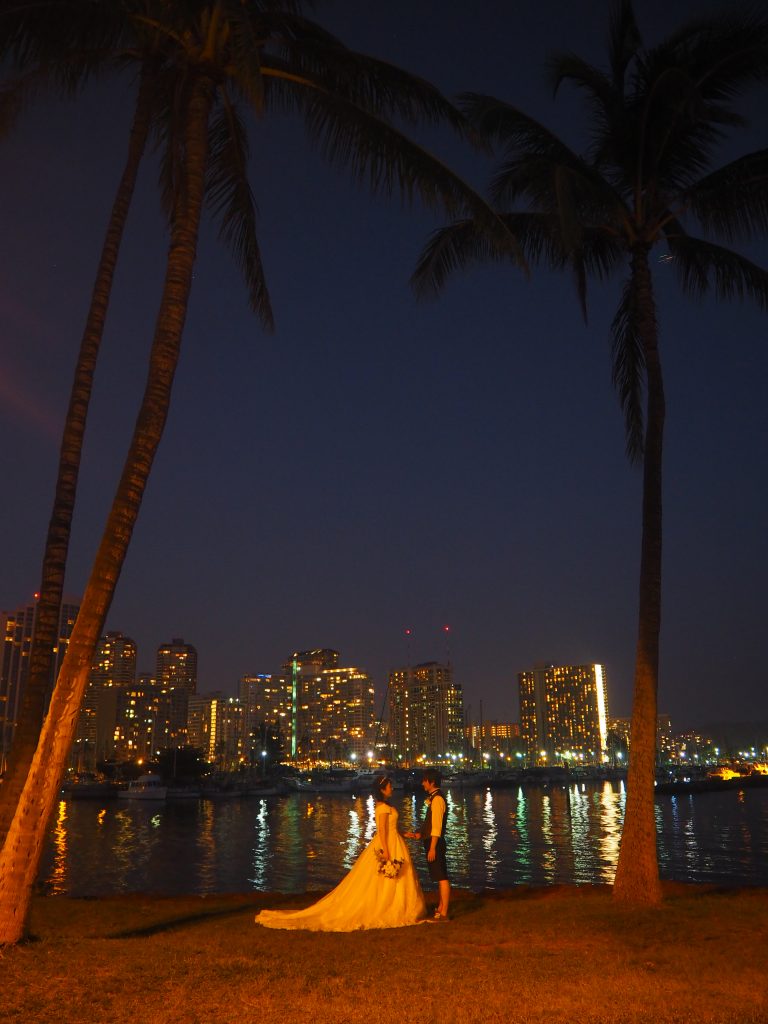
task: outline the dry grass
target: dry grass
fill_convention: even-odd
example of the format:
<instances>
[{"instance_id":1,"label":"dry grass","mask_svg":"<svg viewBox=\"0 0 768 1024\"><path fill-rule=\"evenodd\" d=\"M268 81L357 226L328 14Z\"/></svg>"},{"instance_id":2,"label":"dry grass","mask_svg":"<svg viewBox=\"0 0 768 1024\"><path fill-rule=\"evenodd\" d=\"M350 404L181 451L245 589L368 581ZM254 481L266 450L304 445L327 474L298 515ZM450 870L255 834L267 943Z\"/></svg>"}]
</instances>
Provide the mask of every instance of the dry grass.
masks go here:
<instances>
[{"instance_id":1,"label":"dry grass","mask_svg":"<svg viewBox=\"0 0 768 1024\"><path fill-rule=\"evenodd\" d=\"M322 1024L503 1024L765 1024L768 1020L768 890L722 892L698 887L668 886L664 906L654 911L618 911L605 888L520 889L500 894L456 894L454 919L448 924L387 931L338 934L273 931L254 926L253 913L265 905L303 905L308 899L259 896L162 899L137 897L82 901L53 897L37 899L32 920L33 941L0 953L0 1020L11 1024L291 1024L295 1021ZM431 999L433 984L441 999L435 1006Z\"/></svg>"}]
</instances>

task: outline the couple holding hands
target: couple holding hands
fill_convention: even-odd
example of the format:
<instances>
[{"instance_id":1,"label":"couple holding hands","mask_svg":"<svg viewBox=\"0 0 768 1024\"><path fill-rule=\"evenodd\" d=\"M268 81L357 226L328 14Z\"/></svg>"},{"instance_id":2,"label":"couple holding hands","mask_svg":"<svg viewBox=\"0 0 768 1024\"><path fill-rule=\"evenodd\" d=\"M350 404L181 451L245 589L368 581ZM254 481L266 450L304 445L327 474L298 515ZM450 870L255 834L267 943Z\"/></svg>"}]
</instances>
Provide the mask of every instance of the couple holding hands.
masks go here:
<instances>
[{"instance_id":1,"label":"couple holding hands","mask_svg":"<svg viewBox=\"0 0 768 1024\"><path fill-rule=\"evenodd\" d=\"M398 812L390 803L393 787L391 778L385 775L377 777L374 787L376 832L349 872L334 890L309 907L296 911L263 910L256 917L256 923L270 928L333 931L399 927L427 922L436 923L448 921L450 886L447 874L445 837L447 805L440 788L441 776L435 769L425 769L421 784L427 796L425 814L419 831L399 833L398 828ZM425 900L405 839L421 839L425 852L430 878L438 884L439 901L433 915L428 918Z\"/></svg>"}]
</instances>

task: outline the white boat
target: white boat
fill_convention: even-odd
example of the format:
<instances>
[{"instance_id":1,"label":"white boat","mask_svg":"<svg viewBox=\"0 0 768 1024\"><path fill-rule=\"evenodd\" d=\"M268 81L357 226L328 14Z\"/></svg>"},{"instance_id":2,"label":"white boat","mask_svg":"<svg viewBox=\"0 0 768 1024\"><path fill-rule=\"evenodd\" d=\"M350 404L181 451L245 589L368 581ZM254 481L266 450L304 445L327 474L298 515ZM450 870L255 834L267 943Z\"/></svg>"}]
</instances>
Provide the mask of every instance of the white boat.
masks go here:
<instances>
[{"instance_id":1,"label":"white boat","mask_svg":"<svg viewBox=\"0 0 768 1024\"><path fill-rule=\"evenodd\" d=\"M137 780L129 783L128 788L119 791L118 798L127 799L165 801L167 796L167 788L163 783L160 776L152 774L141 775Z\"/></svg>"}]
</instances>

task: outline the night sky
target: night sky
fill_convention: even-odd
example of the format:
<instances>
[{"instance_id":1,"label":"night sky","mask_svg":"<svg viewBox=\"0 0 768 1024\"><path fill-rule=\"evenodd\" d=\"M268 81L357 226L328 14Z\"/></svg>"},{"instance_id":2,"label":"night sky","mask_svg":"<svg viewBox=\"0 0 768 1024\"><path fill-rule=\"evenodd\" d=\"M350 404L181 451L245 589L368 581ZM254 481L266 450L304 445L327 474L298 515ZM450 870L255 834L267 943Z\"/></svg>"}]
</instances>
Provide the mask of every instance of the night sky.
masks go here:
<instances>
[{"instance_id":1,"label":"night sky","mask_svg":"<svg viewBox=\"0 0 768 1024\"><path fill-rule=\"evenodd\" d=\"M609 330L620 283L591 288L589 326L584 326L569 277L484 267L453 279L439 301L417 303L407 284L420 249L441 215L369 195L308 149L300 120L277 116L253 126L252 183L259 204L261 246L277 322L275 335L266 336L251 313L234 263L209 223L204 230L170 419L107 625L136 639L139 671L153 671L156 645L181 636L199 649L199 689L235 693L240 675L274 670L296 649L328 645L371 674L381 697L388 669L407 662L450 659L474 718L517 719L517 673L537 662L606 664L610 715L629 715L636 628L641 478L625 459L622 415L611 383ZM664 582L660 703L676 730L720 720L768 719L765 696L766 442L768 435L766 316L750 305L695 304L681 295L668 266L654 262L667 398ZM0 165L0 281L2 542L0 607L16 608L37 589L64 410L102 237L123 160L133 95L126 80L92 87L78 102L38 101L3 145ZM582 148L582 108L568 91L554 101L543 79L544 59L565 48L602 63L609 5L595 0L537 1L389 0L385 5L338 0L317 4L314 16L351 46L418 72L451 96L465 90L489 93L517 104ZM93 398L66 592L81 595L124 456L142 389L166 249L153 159L144 168L125 243ZM417 136L480 189L494 165L442 130ZM647 42L709 5L697 0L638 0L636 8ZM732 154L766 146L765 87L743 105L754 119ZM768 245L740 249L767 263Z\"/></svg>"}]
</instances>

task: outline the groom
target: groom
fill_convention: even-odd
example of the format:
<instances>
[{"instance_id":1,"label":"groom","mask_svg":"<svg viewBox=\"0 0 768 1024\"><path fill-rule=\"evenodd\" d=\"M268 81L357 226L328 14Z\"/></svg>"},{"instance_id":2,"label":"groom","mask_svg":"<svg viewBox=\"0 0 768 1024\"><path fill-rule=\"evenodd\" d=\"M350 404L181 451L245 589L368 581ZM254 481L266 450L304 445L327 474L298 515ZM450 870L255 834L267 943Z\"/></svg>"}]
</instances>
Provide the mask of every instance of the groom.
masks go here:
<instances>
[{"instance_id":1,"label":"groom","mask_svg":"<svg viewBox=\"0 0 768 1024\"><path fill-rule=\"evenodd\" d=\"M420 838L426 854L430 878L438 884L439 902L433 917L429 920L433 922L449 921L448 914L451 888L447 873L445 836L447 813L446 801L440 789L441 775L436 769L428 768L423 772L422 787L427 795L425 816L422 823L420 832L408 834L413 838Z\"/></svg>"}]
</instances>

